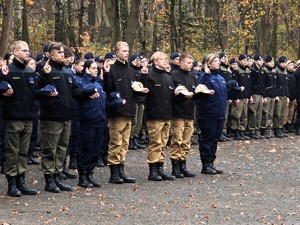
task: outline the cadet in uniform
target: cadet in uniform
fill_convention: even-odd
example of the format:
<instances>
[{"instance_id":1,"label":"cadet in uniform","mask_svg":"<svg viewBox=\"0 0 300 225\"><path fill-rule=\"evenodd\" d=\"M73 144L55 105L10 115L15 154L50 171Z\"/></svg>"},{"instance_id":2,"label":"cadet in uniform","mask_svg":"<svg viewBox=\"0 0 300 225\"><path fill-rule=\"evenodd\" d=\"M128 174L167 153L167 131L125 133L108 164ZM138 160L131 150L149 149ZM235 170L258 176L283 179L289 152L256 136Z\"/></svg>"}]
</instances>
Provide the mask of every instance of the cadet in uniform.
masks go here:
<instances>
[{"instance_id":1,"label":"cadet in uniform","mask_svg":"<svg viewBox=\"0 0 300 225\"><path fill-rule=\"evenodd\" d=\"M278 64L276 68L277 76L277 93L278 99L279 100L275 101L274 112L273 118L274 132L275 137L279 137L280 138L289 136L287 134L282 131L283 127L285 123L286 114L289 101L288 82L286 67L287 59L285 56L281 56L278 60Z\"/></svg>"},{"instance_id":2,"label":"cadet in uniform","mask_svg":"<svg viewBox=\"0 0 300 225\"><path fill-rule=\"evenodd\" d=\"M193 134L194 130L194 124L193 126L195 116L194 111L195 106L193 98L193 93L197 85L197 81L194 75L190 74L193 64L193 57L190 55L185 53L180 56L179 60L180 68L177 70L172 72L173 80L174 78L175 87L182 86L186 87L189 92L189 95L186 95L184 101L174 101L172 110L173 114L172 119L172 138L169 152L172 164L172 173L176 178L191 177L197 176L195 174L190 172L186 167L186 158L189 152L191 143L191 138Z\"/></svg>"},{"instance_id":3,"label":"cadet in uniform","mask_svg":"<svg viewBox=\"0 0 300 225\"><path fill-rule=\"evenodd\" d=\"M37 94L37 88L34 70L25 65L27 60L28 62L30 51L27 43L23 41L15 41L12 46L12 52L14 56L13 62L8 67L4 66L2 68L1 79L6 81L12 86L2 94L3 102L3 118L5 122L5 156L6 160L5 165L5 172L8 183L8 190L7 195L15 197L19 197L22 195L36 195L38 190L28 187L25 181L25 175L27 166L27 162L30 139L32 131L32 123L34 116L34 99Z\"/></svg>"},{"instance_id":4,"label":"cadet in uniform","mask_svg":"<svg viewBox=\"0 0 300 225\"><path fill-rule=\"evenodd\" d=\"M254 57L254 64L251 70L250 79L251 77L251 84L253 103L249 104L248 111L248 126L250 133L250 138L255 139L264 138L264 137L260 135L260 129L262 114L262 107L265 100L264 74L262 73L264 73L262 69L263 63L264 63L263 58L260 54L256 54Z\"/></svg>"},{"instance_id":5,"label":"cadet in uniform","mask_svg":"<svg viewBox=\"0 0 300 225\"><path fill-rule=\"evenodd\" d=\"M247 55L242 53L239 57L238 66L233 72L232 78L236 80L237 81L239 86L244 86L245 90L238 95L237 99L235 99L232 106L231 115L231 129L234 130L235 134L235 140L239 140L250 139L249 137L244 135L244 132L247 126L248 112L248 103L252 104L253 103L253 99L251 95L251 87L250 70L246 67L247 63Z\"/></svg>"},{"instance_id":6,"label":"cadet in uniform","mask_svg":"<svg viewBox=\"0 0 300 225\"><path fill-rule=\"evenodd\" d=\"M266 99L264 102L262 112L261 131L261 135L265 137L266 138L273 138L274 136L270 131L268 134L267 129L271 128L273 124L273 117L275 100L278 100L277 93L277 74L274 68L274 59L270 56L266 56L264 60L265 61L265 65L263 68L264 73L264 77L265 91Z\"/></svg>"}]
</instances>

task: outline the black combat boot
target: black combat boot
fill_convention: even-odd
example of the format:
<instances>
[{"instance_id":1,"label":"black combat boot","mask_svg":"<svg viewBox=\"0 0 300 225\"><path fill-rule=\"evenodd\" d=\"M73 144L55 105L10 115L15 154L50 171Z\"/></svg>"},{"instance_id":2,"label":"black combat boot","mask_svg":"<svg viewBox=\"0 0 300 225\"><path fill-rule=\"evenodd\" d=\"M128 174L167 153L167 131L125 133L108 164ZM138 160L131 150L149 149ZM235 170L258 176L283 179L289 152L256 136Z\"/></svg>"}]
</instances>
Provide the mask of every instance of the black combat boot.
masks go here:
<instances>
[{"instance_id":1,"label":"black combat boot","mask_svg":"<svg viewBox=\"0 0 300 225\"><path fill-rule=\"evenodd\" d=\"M172 165L172 170L171 175L175 176L177 178L184 178L184 176L179 167L179 160L173 160L171 161Z\"/></svg>"},{"instance_id":2,"label":"black combat boot","mask_svg":"<svg viewBox=\"0 0 300 225\"><path fill-rule=\"evenodd\" d=\"M7 178L8 184L8 188L7 195L14 197L21 197L21 195L22 195L20 190L17 188L16 183L16 177L14 176L6 176Z\"/></svg>"},{"instance_id":3,"label":"black combat boot","mask_svg":"<svg viewBox=\"0 0 300 225\"><path fill-rule=\"evenodd\" d=\"M279 128L274 128L274 136L277 138L283 138L284 137L283 134L280 133Z\"/></svg>"},{"instance_id":4,"label":"black combat boot","mask_svg":"<svg viewBox=\"0 0 300 225\"><path fill-rule=\"evenodd\" d=\"M130 138L129 143L128 149L131 150L137 150L137 146L134 145L133 138Z\"/></svg>"},{"instance_id":5,"label":"black combat boot","mask_svg":"<svg viewBox=\"0 0 300 225\"><path fill-rule=\"evenodd\" d=\"M17 174L16 181L16 185L19 191L24 195L35 195L39 192L36 189L28 187L28 186L25 181L25 174L19 174L18 176Z\"/></svg>"},{"instance_id":6,"label":"black combat boot","mask_svg":"<svg viewBox=\"0 0 300 225\"><path fill-rule=\"evenodd\" d=\"M122 163L118 165L119 175L122 180L123 178L124 183L135 183L136 179L132 177L127 176L124 171L124 164Z\"/></svg>"},{"instance_id":7,"label":"black combat boot","mask_svg":"<svg viewBox=\"0 0 300 225\"><path fill-rule=\"evenodd\" d=\"M155 163L149 163L149 173L148 180L157 181L161 181L162 179L162 177L158 175L156 165Z\"/></svg>"},{"instance_id":8,"label":"black combat boot","mask_svg":"<svg viewBox=\"0 0 300 225\"><path fill-rule=\"evenodd\" d=\"M165 173L163 166L164 168L164 163L162 162L158 162L157 164L156 162L157 171L158 175L162 177L163 180L175 180L176 178L175 176L166 174L166 171Z\"/></svg>"},{"instance_id":9,"label":"black combat boot","mask_svg":"<svg viewBox=\"0 0 300 225\"><path fill-rule=\"evenodd\" d=\"M217 174L223 174L224 172L223 171L216 168L214 164L214 161L212 161L211 164L212 164L212 168L216 171Z\"/></svg>"},{"instance_id":10,"label":"black combat boot","mask_svg":"<svg viewBox=\"0 0 300 225\"><path fill-rule=\"evenodd\" d=\"M99 156L96 166L97 167L104 167L105 165L103 160L103 156L101 156L103 155Z\"/></svg>"},{"instance_id":11,"label":"black combat boot","mask_svg":"<svg viewBox=\"0 0 300 225\"><path fill-rule=\"evenodd\" d=\"M2 159L0 161L0 172L1 174L5 174L5 170L4 172L5 168L5 161L6 160Z\"/></svg>"},{"instance_id":12,"label":"black combat boot","mask_svg":"<svg viewBox=\"0 0 300 225\"><path fill-rule=\"evenodd\" d=\"M244 139L240 134L239 130L235 130L235 133L234 140L244 140Z\"/></svg>"},{"instance_id":13,"label":"black combat boot","mask_svg":"<svg viewBox=\"0 0 300 225\"><path fill-rule=\"evenodd\" d=\"M246 133L243 131L241 131L239 132L241 137L245 140L250 140L250 137L244 134Z\"/></svg>"},{"instance_id":14,"label":"black combat boot","mask_svg":"<svg viewBox=\"0 0 300 225\"><path fill-rule=\"evenodd\" d=\"M195 177L196 175L196 174L189 171L186 167L186 160L180 160L179 163L179 167L181 172L184 176L185 177Z\"/></svg>"},{"instance_id":15,"label":"black combat boot","mask_svg":"<svg viewBox=\"0 0 300 225\"><path fill-rule=\"evenodd\" d=\"M263 128L261 130L261 136L262 136L267 139L270 139L270 137L267 132L267 129Z\"/></svg>"},{"instance_id":16,"label":"black combat boot","mask_svg":"<svg viewBox=\"0 0 300 225\"><path fill-rule=\"evenodd\" d=\"M205 163L201 166L203 166L202 169L201 173L204 174L212 175L216 175L217 173L215 169L213 169L212 163Z\"/></svg>"},{"instance_id":17,"label":"black combat boot","mask_svg":"<svg viewBox=\"0 0 300 225\"><path fill-rule=\"evenodd\" d=\"M71 169L77 169L77 159L76 154L73 154L68 157L70 157L69 164L68 168Z\"/></svg>"},{"instance_id":18,"label":"black combat boot","mask_svg":"<svg viewBox=\"0 0 300 225\"><path fill-rule=\"evenodd\" d=\"M295 135L299 136L300 134L300 125L296 124L295 127Z\"/></svg>"},{"instance_id":19,"label":"black combat boot","mask_svg":"<svg viewBox=\"0 0 300 225\"><path fill-rule=\"evenodd\" d=\"M93 186L93 184L88 181L87 176L87 172L86 170L78 169L79 177L78 187L79 186L85 188L92 188Z\"/></svg>"},{"instance_id":20,"label":"black combat boot","mask_svg":"<svg viewBox=\"0 0 300 225\"><path fill-rule=\"evenodd\" d=\"M52 174L44 174L46 184L45 188L45 192L46 191L54 193L59 193L60 191L59 187L58 187L54 181L53 176Z\"/></svg>"},{"instance_id":21,"label":"black combat boot","mask_svg":"<svg viewBox=\"0 0 300 225\"><path fill-rule=\"evenodd\" d=\"M278 130L280 134L281 133L283 136L284 137L288 137L288 134L287 133L283 131L283 128L279 128Z\"/></svg>"},{"instance_id":22,"label":"black combat boot","mask_svg":"<svg viewBox=\"0 0 300 225\"><path fill-rule=\"evenodd\" d=\"M144 149L147 147L144 145L139 143L138 141L138 137L133 137L133 143L137 148L138 149Z\"/></svg>"},{"instance_id":23,"label":"black combat boot","mask_svg":"<svg viewBox=\"0 0 300 225\"><path fill-rule=\"evenodd\" d=\"M62 182L61 184L60 177L59 173L55 173L57 174L53 174L53 178L55 183L60 190L63 191L73 191L73 188L71 186L63 184Z\"/></svg>"},{"instance_id":24,"label":"black combat boot","mask_svg":"<svg viewBox=\"0 0 300 225\"><path fill-rule=\"evenodd\" d=\"M101 183L96 181L93 177L94 171L92 170L87 170L87 179L93 186L94 187L100 187L102 186Z\"/></svg>"},{"instance_id":25,"label":"black combat boot","mask_svg":"<svg viewBox=\"0 0 300 225\"><path fill-rule=\"evenodd\" d=\"M119 165L118 164L114 164L109 166L110 168L111 175L109 181L111 183L117 184L121 184L125 182L124 181L121 177L120 179L119 172L119 167L118 169Z\"/></svg>"},{"instance_id":26,"label":"black combat boot","mask_svg":"<svg viewBox=\"0 0 300 225\"><path fill-rule=\"evenodd\" d=\"M66 163L66 159L65 159L63 167L63 171L61 172L64 176L65 174L66 179L77 179L77 175L71 172L67 169Z\"/></svg>"},{"instance_id":27,"label":"black combat boot","mask_svg":"<svg viewBox=\"0 0 300 225\"><path fill-rule=\"evenodd\" d=\"M33 155L31 154L28 155L27 165L39 165L40 163L38 160L34 159Z\"/></svg>"}]
</instances>

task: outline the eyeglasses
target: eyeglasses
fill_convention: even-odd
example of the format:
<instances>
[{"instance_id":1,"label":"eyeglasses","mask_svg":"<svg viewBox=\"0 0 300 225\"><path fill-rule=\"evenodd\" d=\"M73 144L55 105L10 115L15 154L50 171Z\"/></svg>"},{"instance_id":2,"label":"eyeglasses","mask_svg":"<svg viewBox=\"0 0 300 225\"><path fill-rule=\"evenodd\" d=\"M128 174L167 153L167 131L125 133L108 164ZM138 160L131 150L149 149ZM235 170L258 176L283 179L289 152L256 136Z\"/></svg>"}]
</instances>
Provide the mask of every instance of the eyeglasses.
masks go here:
<instances>
[{"instance_id":1,"label":"eyeglasses","mask_svg":"<svg viewBox=\"0 0 300 225\"><path fill-rule=\"evenodd\" d=\"M19 49L16 51L21 51L25 53L30 53L30 50L24 49Z\"/></svg>"}]
</instances>

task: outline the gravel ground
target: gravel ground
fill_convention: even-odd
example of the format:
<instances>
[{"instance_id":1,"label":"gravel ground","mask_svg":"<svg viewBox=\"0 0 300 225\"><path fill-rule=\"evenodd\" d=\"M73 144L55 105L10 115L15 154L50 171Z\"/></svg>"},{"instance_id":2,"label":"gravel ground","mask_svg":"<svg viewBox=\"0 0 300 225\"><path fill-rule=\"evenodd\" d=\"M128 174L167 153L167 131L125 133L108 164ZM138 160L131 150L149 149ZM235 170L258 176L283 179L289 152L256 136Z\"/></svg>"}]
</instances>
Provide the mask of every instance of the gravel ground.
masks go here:
<instances>
[{"instance_id":1,"label":"gravel ground","mask_svg":"<svg viewBox=\"0 0 300 225\"><path fill-rule=\"evenodd\" d=\"M65 182L75 187L74 192L64 192L57 194L48 193L44 191L44 181L39 166L28 166L27 181L41 192L36 196L23 196L19 198L6 197L7 185L4 174L0 176L0 224L131 224L176 224L180 225L201 224L300 224L300 138L292 135L284 139L261 140L257 141L233 141L219 144L218 158L215 164L226 172L222 175L213 176L200 174L201 168L199 157L198 146L193 146L188 159L188 166L190 170L197 173L196 178L186 178L169 181L156 182L147 180L148 172L146 150L129 151L127 156L126 173L137 178L137 183L117 185L108 183L109 175L109 167L97 168L95 172L95 178L102 181L103 187L99 188L85 189L76 186L78 180L69 180ZM170 161L167 159L166 170L171 171Z\"/></svg>"}]
</instances>

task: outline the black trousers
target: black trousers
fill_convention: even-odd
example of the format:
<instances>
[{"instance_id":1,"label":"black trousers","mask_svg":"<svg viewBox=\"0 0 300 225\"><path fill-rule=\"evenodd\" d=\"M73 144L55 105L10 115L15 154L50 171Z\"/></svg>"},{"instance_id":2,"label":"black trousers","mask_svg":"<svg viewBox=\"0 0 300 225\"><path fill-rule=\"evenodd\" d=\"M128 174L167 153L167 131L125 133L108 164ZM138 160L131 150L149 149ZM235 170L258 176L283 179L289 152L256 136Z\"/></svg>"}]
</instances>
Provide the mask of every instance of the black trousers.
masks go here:
<instances>
[{"instance_id":1,"label":"black trousers","mask_svg":"<svg viewBox=\"0 0 300 225\"><path fill-rule=\"evenodd\" d=\"M201 131L201 133L199 136L199 147L200 157L201 161L203 164L212 162L216 159L217 143L219 138L221 137L222 133L224 127L225 119L198 119L198 123Z\"/></svg>"},{"instance_id":2,"label":"black trousers","mask_svg":"<svg viewBox=\"0 0 300 225\"><path fill-rule=\"evenodd\" d=\"M100 150L103 143L104 137L104 127L91 127L90 124L91 123L87 124L83 122L80 122L80 141L81 147L78 154L77 159L77 165L79 170L93 170L95 167L97 163Z\"/></svg>"}]
</instances>

